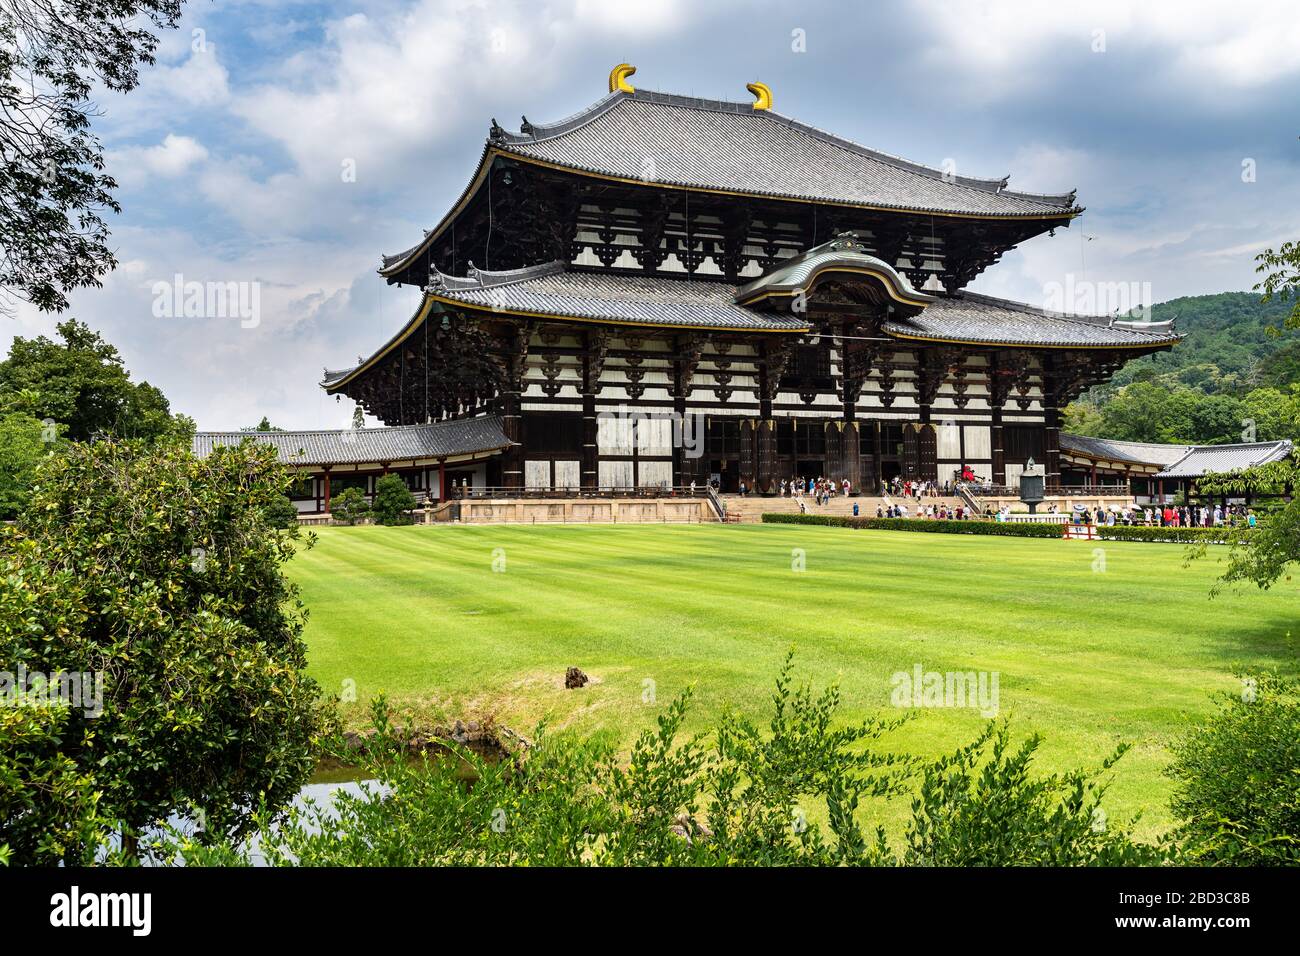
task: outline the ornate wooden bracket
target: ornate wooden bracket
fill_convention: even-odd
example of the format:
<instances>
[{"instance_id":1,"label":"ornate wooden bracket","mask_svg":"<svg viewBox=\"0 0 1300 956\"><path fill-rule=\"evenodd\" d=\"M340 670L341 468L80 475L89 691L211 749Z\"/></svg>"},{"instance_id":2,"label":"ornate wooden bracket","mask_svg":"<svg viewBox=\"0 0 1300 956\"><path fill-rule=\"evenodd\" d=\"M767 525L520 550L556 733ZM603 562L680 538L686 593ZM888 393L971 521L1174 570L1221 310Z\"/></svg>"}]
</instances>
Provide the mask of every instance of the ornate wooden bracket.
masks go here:
<instances>
[{"instance_id":1,"label":"ornate wooden bracket","mask_svg":"<svg viewBox=\"0 0 1300 956\"><path fill-rule=\"evenodd\" d=\"M587 334L583 366L583 393L592 395L599 394L602 388L600 380L603 372L608 351L609 332L605 330L597 330Z\"/></svg>"},{"instance_id":2,"label":"ornate wooden bracket","mask_svg":"<svg viewBox=\"0 0 1300 956\"><path fill-rule=\"evenodd\" d=\"M696 370L709 340L709 336L704 334L692 334L680 338L677 343L677 356L674 361L674 381L669 390L673 398L684 398L689 395Z\"/></svg>"}]
</instances>

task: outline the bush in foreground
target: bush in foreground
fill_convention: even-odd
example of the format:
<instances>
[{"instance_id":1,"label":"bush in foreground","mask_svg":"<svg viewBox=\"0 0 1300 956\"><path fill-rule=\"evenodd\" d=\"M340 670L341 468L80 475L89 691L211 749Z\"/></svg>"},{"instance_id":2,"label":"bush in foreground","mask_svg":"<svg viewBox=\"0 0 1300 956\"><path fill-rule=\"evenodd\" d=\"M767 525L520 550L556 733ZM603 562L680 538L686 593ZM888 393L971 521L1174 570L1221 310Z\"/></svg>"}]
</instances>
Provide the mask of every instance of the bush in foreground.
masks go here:
<instances>
[{"instance_id":1,"label":"bush in foreground","mask_svg":"<svg viewBox=\"0 0 1300 956\"><path fill-rule=\"evenodd\" d=\"M89 777L98 796L95 819L83 818L104 839L102 820L112 820L129 849L134 835L174 814L206 821L208 833L241 834L260 800L276 808L294 797L314 767L319 688L305 676L304 609L282 571L300 536L296 526L277 532L266 521L266 508L287 489L288 480L272 449L246 444L198 460L182 445L105 441L71 446L41 466L30 504L15 527L0 534L0 660L11 674L21 667L31 676L82 675L80 700L62 702L64 713L50 723L5 725L5 771L0 773L0 807L20 807L41 776L51 777L60 805L76 807L80 777ZM15 862L82 861L97 848L90 831L60 822L58 841L41 844L24 836L27 818L20 814L0 818L0 841Z\"/></svg>"},{"instance_id":2,"label":"bush in foreground","mask_svg":"<svg viewBox=\"0 0 1300 956\"><path fill-rule=\"evenodd\" d=\"M1189 862L1201 865L1300 865L1300 682L1271 675L1244 678L1241 693L1221 695L1218 713L1173 747L1175 759L1168 772L1179 783L1170 805L1183 822L1178 832L1186 847Z\"/></svg>"},{"instance_id":3,"label":"bush in foreground","mask_svg":"<svg viewBox=\"0 0 1300 956\"><path fill-rule=\"evenodd\" d=\"M0 867L16 863L29 865L90 864L103 844L112 824L101 812L93 777L60 749L71 710L58 704L32 704L12 706L0 700Z\"/></svg>"},{"instance_id":4,"label":"bush in foreground","mask_svg":"<svg viewBox=\"0 0 1300 956\"><path fill-rule=\"evenodd\" d=\"M671 703L653 731L642 732L625 764L605 745L541 733L528 751L494 764L465 751L457 759L415 758L403 752L382 701L374 707L376 731L363 763L378 782L358 795L336 790L329 806L291 810L283 823L263 813L256 854L277 865L594 865L1072 865L1162 861L1162 851L1132 843L1124 827L1097 825L1103 786L1083 772L1031 780L1029 769L1036 738L1009 754L1005 725L994 724L967 749L929 765L886 749L881 740L907 718L871 719L858 724L835 727L838 691L792 686L789 658L778 676L766 729L732 713L724 714L713 735L681 738L689 694ZM247 844L226 840L205 844L174 832L153 848L161 859L197 864L243 865L254 857ZM920 790L904 849L891 849L882 828L864 829L878 803L907 793L919 776Z\"/></svg>"}]
</instances>

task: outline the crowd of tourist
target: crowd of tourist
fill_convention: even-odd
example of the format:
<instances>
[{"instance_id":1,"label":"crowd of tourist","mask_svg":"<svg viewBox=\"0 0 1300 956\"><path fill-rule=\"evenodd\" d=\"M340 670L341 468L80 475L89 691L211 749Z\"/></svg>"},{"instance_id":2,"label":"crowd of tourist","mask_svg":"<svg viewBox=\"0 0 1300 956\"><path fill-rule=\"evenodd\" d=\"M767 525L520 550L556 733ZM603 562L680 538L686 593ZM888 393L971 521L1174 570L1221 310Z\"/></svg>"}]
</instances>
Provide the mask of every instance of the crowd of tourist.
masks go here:
<instances>
[{"instance_id":1,"label":"crowd of tourist","mask_svg":"<svg viewBox=\"0 0 1300 956\"><path fill-rule=\"evenodd\" d=\"M1074 523L1113 526L1117 524L1133 526L1162 527L1255 527L1257 522L1255 512L1244 505L1206 505L1194 503L1188 505L1136 506L1128 510L1077 508L1073 517Z\"/></svg>"},{"instance_id":2,"label":"crowd of tourist","mask_svg":"<svg viewBox=\"0 0 1300 956\"><path fill-rule=\"evenodd\" d=\"M792 497L800 500L805 496L812 498L818 505L823 505L838 494L847 497L852 493L851 483L847 478L837 481L833 479L819 477L815 479L792 478L788 480L782 479L779 486L780 497Z\"/></svg>"},{"instance_id":3,"label":"crowd of tourist","mask_svg":"<svg viewBox=\"0 0 1300 956\"><path fill-rule=\"evenodd\" d=\"M1106 526L1192 527L1241 526L1255 527L1257 519L1253 511L1242 505L1192 505L1132 506L1127 509L1075 506L1070 519L1076 524ZM964 520L981 516L968 507L940 502L923 503L929 499L950 498L957 492L953 481L916 480L896 476L880 482L879 497L886 499L875 507L875 516L882 518L923 518L945 520ZM847 498L862 494L861 489L855 490L848 479L794 477L780 480L778 496L793 498L797 503L801 513L808 513L809 504L823 507L838 495ZM1011 508L1004 504L1002 508L988 516L998 521L1010 520ZM1060 504L1050 504L1046 513L1061 514ZM860 514L858 502L851 507L854 517ZM963 481L979 480L973 475L962 474ZM740 492L743 496L750 490L741 482Z\"/></svg>"}]
</instances>

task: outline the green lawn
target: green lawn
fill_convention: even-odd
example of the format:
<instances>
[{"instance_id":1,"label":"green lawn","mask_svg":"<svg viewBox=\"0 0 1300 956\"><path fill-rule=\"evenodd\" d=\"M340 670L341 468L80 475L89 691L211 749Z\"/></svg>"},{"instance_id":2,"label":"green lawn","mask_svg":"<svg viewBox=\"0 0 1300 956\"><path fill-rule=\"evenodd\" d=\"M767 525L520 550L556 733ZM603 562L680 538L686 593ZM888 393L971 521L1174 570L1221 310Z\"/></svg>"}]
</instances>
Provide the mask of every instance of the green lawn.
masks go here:
<instances>
[{"instance_id":1,"label":"green lawn","mask_svg":"<svg viewBox=\"0 0 1300 956\"><path fill-rule=\"evenodd\" d=\"M489 716L526 732L538 719L627 743L672 696L693 685L697 727L728 705L756 714L762 710L783 653L795 645L800 677L841 684L846 719L889 706L894 671L998 671L1001 709L1022 733L1037 729L1047 738L1040 756L1047 767L1094 766L1121 741L1131 742L1107 802L1113 817L1144 811L1140 832L1150 835L1167 825L1166 743L1194 716L1209 711L1212 691L1236 689L1233 664L1295 668L1296 584L1207 598L1217 568L1210 559L1185 568L1181 546L1115 542L1104 544L1104 570L1098 570L1098 543L845 530L813 526L686 526L329 528L289 566L312 613L307 630L312 674L333 692L353 680L360 700L348 717L360 724L365 701L381 691L422 720ZM975 710L923 709L892 741L898 749L935 755L971 738L985 721ZM565 691L562 677L568 665L580 666L595 682L581 691ZM806 571L792 571L792 549L805 551ZM643 703L647 680L654 682L658 705Z\"/></svg>"}]
</instances>

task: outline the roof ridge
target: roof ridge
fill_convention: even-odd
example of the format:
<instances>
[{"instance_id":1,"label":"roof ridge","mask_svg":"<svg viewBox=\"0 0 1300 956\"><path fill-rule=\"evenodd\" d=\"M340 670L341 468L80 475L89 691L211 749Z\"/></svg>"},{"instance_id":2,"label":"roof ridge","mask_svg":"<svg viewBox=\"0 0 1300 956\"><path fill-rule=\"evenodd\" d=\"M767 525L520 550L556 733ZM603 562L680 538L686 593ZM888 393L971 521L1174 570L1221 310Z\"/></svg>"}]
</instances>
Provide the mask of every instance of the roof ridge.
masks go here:
<instances>
[{"instance_id":1,"label":"roof ridge","mask_svg":"<svg viewBox=\"0 0 1300 956\"><path fill-rule=\"evenodd\" d=\"M1191 446L1194 450L1215 450L1235 448L1251 448L1274 447L1285 444L1290 443L1290 439L1279 439L1267 441L1245 442L1197 445Z\"/></svg>"},{"instance_id":2,"label":"roof ridge","mask_svg":"<svg viewBox=\"0 0 1300 956\"><path fill-rule=\"evenodd\" d=\"M1110 324L1118 317L1110 315L1090 315L1060 312L1018 301L965 290L960 290L956 298L966 298L1007 307L1033 315L1045 316L1059 320L1092 326L1114 327ZM1123 330L1141 334L1158 335L1156 331L1133 327L1132 322L1119 327ZM1162 322L1151 325L1163 326L1168 323Z\"/></svg>"},{"instance_id":3,"label":"roof ridge","mask_svg":"<svg viewBox=\"0 0 1300 956\"><path fill-rule=\"evenodd\" d=\"M467 276L457 276L442 272L435 266L431 266L429 289L450 289L458 291L486 288L492 288L541 277L566 271L566 262L560 258L550 261L510 270L483 270L474 266L471 259L468 264Z\"/></svg>"},{"instance_id":4,"label":"roof ridge","mask_svg":"<svg viewBox=\"0 0 1300 956\"><path fill-rule=\"evenodd\" d=\"M566 117L551 123L536 124L528 122L526 116L522 117L521 132L514 133L497 126L495 119L488 138L489 143L502 143L510 145L532 144L562 135L585 124L610 109L621 100L632 95L616 89L594 103Z\"/></svg>"},{"instance_id":5,"label":"roof ridge","mask_svg":"<svg viewBox=\"0 0 1300 956\"><path fill-rule=\"evenodd\" d=\"M1105 442L1115 444L1150 447L1180 447L1187 448L1198 447L1184 443L1145 442L1129 440L1113 439L1062 431L1061 437L1079 438Z\"/></svg>"},{"instance_id":6,"label":"roof ridge","mask_svg":"<svg viewBox=\"0 0 1300 956\"><path fill-rule=\"evenodd\" d=\"M500 417L495 415L484 415L471 418L452 419L444 421L391 426L372 426L360 428L318 429L287 429L268 431L245 430L241 429L229 430L195 430L195 436L216 436L223 437L248 436L338 435L353 432L368 433L387 433L443 427L481 419L485 420Z\"/></svg>"}]
</instances>

